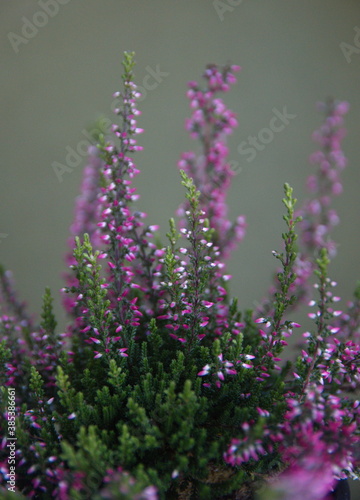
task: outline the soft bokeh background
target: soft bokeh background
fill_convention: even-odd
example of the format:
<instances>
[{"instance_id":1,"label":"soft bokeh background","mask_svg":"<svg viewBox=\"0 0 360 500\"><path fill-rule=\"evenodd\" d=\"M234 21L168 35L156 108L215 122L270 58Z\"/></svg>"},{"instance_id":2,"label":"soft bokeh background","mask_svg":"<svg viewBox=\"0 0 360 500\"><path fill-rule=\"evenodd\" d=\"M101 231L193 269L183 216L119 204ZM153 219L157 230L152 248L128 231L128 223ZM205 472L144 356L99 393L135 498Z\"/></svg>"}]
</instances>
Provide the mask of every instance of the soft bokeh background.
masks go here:
<instances>
[{"instance_id":1,"label":"soft bokeh background","mask_svg":"<svg viewBox=\"0 0 360 500\"><path fill-rule=\"evenodd\" d=\"M17 0L0 4L1 103L0 262L13 271L21 295L34 313L39 314L44 286L52 287L60 328L64 328L66 321L61 311L59 289L64 285L60 275L65 269L63 259L84 160L59 180L52 167L54 162L66 163L67 148L80 149L85 138L82 131L101 115L111 118L112 93L121 87L121 64L123 50L136 51L136 82L140 85L156 82L147 75L158 68L162 74L153 89L145 92L140 107L143 113L139 124L147 131L138 139L145 149L135 157L142 172L136 182L141 198L137 206L149 215L149 223L160 223L164 242L169 220L181 201L183 194L176 165L181 152L198 146L184 133L183 124L189 112L185 91L187 80L198 79L207 63L240 64L243 69L234 88L224 99L238 115L239 127L230 140L231 158L237 170L230 197L231 215L245 214L249 225L247 236L230 263L229 270L234 276L232 288L242 307L253 307L265 294L276 263L270 251L281 248L283 182L290 182L300 203L306 195L305 180L311 169L307 160L316 147L311 141L311 132L322 122L314 104L330 95L351 102L351 110L346 120L348 133L343 145L350 162L343 175L345 193L335 202L342 222L333 234L339 243L337 258L331 266L331 276L339 282L338 293L348 300L360 274L359 184L360 180L359 160L360 156L359 115L360 38L354 30L360 23L360 2L356 0L226 0L214 2L210 0L51 0L52 14L44 15L48 1ZM269 125L273 108L282 109L297 116L250 162L237 150L240 143Z\"/></svg>"}]
</instances>

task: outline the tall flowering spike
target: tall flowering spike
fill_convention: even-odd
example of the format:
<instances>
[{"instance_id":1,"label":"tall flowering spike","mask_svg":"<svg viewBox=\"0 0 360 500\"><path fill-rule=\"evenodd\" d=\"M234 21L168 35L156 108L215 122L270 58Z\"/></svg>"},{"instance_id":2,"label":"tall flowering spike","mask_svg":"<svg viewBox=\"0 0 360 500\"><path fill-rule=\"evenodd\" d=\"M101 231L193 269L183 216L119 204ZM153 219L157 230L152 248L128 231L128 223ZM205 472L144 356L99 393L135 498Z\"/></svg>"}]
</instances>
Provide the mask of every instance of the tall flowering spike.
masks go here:
<instances>
[{"instance_id":1,"label":"tall flowering spike","mask_svg":"<svg viewBox=\"0 0 360 500\"><path fill-rule=\"evenodd\" d=\"M231 252L243 238L245 234L246 224L244 216L239 216L235 222L231 223L227 217L228 208L226 199L231 180L234 174L227 159L228 155L228 149L226 143L226 136L232 133L237 124L236 116L231 110L227 109L222 99L216 97L217 92L227 92L236 80L234 73L241 69L237 66L227 66L219 69L216 65L209 65L203 75L207 83L206 89L201 89L197 82L189 82L189 89L187 93L192 111L192 117L186 121L186 128L189 132L191 137L200 140L202 147L202 152L198 157L192 152L184 153L179 161L178 166L194 179L197 189L201 192L200 203L201 208L210 222L210 227L216 230L215 243L219 248L222 260L228 258ZM190 205L186 201L177 211L182 217Z\"/></svg>"},{"instance_id":2,"label":"tall flowering spike","mask_svg":"<svg viewBox=\"0 0 360 500\"><path fill-rule=\"evenodd\" d=\"M134 53L125 53L123 64L124 70L123 79L124 91L113 94L123 104L114 110L120 119L120 124L114 124L112 129L117 138L117 145L102 139L99 146L104 158L104 167L102 173L103 184L98 198L99 210L98 235L104 246L99 258L104 259L107 265L107 284L111 306L117 322L117 328L121 329L124 325L139 326L144 311L150 316L157 307L156 287L160 267L157 260L156 245L149 241L158 226L145 226L143 220L147 214L131 209L131 204L140 198L132 184L132 179L140 172L133 161L132 155L143 148L137 145L137 135L144 131L137 126L136 118L140 113L136 106L137 99L140 95L133 80ZM138 303L138 293L143 293L142 312Z\"/></svg>"},{"instance_id":3,"label":"tall flowering spike","mask_svg":"<svg viewBox=\"0 0 360 500\"><path fill-rule=\"evenodd\" d=\"M114 111L120 118L120 124L111 127L117 138L117 144L105 141L104 137L100 135L100 159L95 148L90 148L91 160L88 171L89 176L84 179L82 195L78 199L76 220L72 227L73 233L84 234L85 240L83 246L76 235L77 243L70 261L74 274L68 280L70 287L63 288L65 292L71 292L68 308L75 317L75 324L70 331L79 333L84 342L97 349L94 353L96 359L105 356L109 360L115 351L119 357L127 357L128 344L124 338L143 323L147 323L157 309L157 303L161 293L157 294L162 265L159 261L161 251L150 241L157 226L145 226L143 220L147 214L132 209L131 204L138 199L135 188L131 187L132 180L139 172L131 156L135 151L143 149L136 144L136 136L143 131L137 127L136 118L140 113L136 107L136 99L140 96L133 81L134 53L125 53L123 65L124 69L123 79L124 91L113 94L122 104ZM94 259L100 259L105 265L105 269L101 271L101 265L95 264ZM93 246L101 249L93 252ZM100 302L93 297L101 297Z\"/></svg>"},{"instance_id":4,"label":"tall flowering spike","mask_svg":"<svg viewBox=\"0 0 360 500\"><path fill-rule=\"evenodd\" d=\"M180 229L181 235L187 240L188 248L175 249L177 239L181 236L176 234L175 224L172 220L169 236L171 245L168 249L165 256L165 277L162 285L168 294L168 298L164 297L161 302L163 311L159 318L168 320L166 326L170 331L170 335L181 342L186 343L189 350L205 336L204 331L209 321L209 309L214 304L207 300L204 293L213 270L216 265L211 257L213 244L209 240L208 227L204 227L203 211L199 207L199 201L200 193L196 189L192 179L187 176L184 171L181 171L182 183L187 191L186 197L189 203L189 210L185 211L188 221L188 229L184 227Z\"/></svg>"},{"instance_id":5,"label":"tall flowering spike","mask_svg":"<svg viewBox=\"0 0 360 500\"><path fill-rule=\"evenodd\" d=\"M213 244L214 229L210 228L204 212L200 207L200 201L201 193L197 190L193 181L185 172L181 170L182 182L187 191L186 198L189 203L189 208L185 213L187 221L180 229L180 235L176 232L174 219L170 221L170 231L167 235L171 245L164 254L161 287L163 294L159 302L160 314L156 319L166 321L165 327L169 330L170 336L185 345L185 349L190 352L194 346L200 343L210 345L214 339L228 332L235 336L240 334L239 328L244 325L239 322L239 314L235 303L231 308L227 300L226 281L231 277L223 274L223 262L221 262L219 248ZM182 238L180 247L177 247L178 238Z\"/></svg>"},{"instance_id":6,"label":"tall flowering spike","mask_svg":"<svg viewBox=\"0 0 360 500\"><path fill-rule=\"evenodd\" d=\"M339 219L335 210L331 208L332 198L342 193L343 188L340 174L346 165L347 161L341 148L341 142L345 135L343 116L348 112L348 102L338 102L331 99L318 105L319 110L325 113L325 120L319 129L314 132L313 138L322 148L311 155L310 163L317 166L317 173L308 177L307 186L312 195L311 199L305 202L298 214L303 218L300 227L302 231L301 238L305 254L310 255L322 248L326 248L331 258L336 255L336 244L330 237L330 233L333 227L338 224Z\"/></svg>"},{"instance_id":7,"label":"tall flowering spike","mask_svg":"<svg viewBox=\"0 0 360 500\"><path fill-rule=\"evenodd\" d=\"M133 264L140 254L139 228L143 226L141 219L141 214L132 212L129 205L139 197L135 194L136 188L131 187L133 177L139 173L130 155L143 148L137 145L136 136L143 131L136 125L136 116L140 114L136 107L136 99L140 96L133 81L134 53L125 53L123 64L124 70L123 78L124 92L115 92L114 97L121 98L122 104L120 108L115 109L115 113L120 117L121 121L120 125L114 124L112 129L120 143L118 147L111 143L101 142L100 147L104 155L105 165L103 173L104 177L104 186L99 200L100 204L100 220L99 225L100 237L106 246L102 257L107 260L109 280L109 292L119 327L126 324L138 327L141 314L135 301L131 302L128 296L131 285L134 286L134 275ZM132 309L128 310L129 303L133 304Z\"/></svg>"},{"instance_id":8,"label":"tall flowering spike","mask_svg":"<svg viewBox=\"0 0 360 500\"><path fill-rule=\"evenodd\" d=\"M291 292L296 276L294 269L297 254L296 247L297 234L295 232L295 226L299 222L299 218L295 216L295 205L297 201L292 195L293 189L286 183L284 187L285 196L283 202L287 210L286 214L283 218L287 226L287 231L282 234L284 245L284 252L279 253L273 250L273 254L280 262L282 267L277 274L277 288L271 299L271 304L266 312L266 317L257 317L256 323L264 324L264 330L259 331L261 337L260 350L263 359L261 369L262 371L258 377L260 381L269 376L267 371L274 366L274 355L277 356L287 344L285 338L291 335L293 327L300 327L297 323L292 322L285 319L285 314L295 299Z\"/></svg>"},{"instance_id":9,"label":"tall flowering spike","mask_svg":"<svg viewBox=\"0 0 360 500\"><path fill-rule=\"evenodd\" d=\"M312 139L320 145L320 149L310 156L310 164L317 166L317 171L307 179L307 187L311 194L311 198L304 202L297 215L303 218L299 225L300 231L300 250L295 269L297 276L294 286L296 296L305 300L309 297L309 279L316 266L315 260L322 248L326 248L331 259L336 255L336 243L330 236L333 228L340 222L337 212L331 207L333 198L341 194L343 189L342 185L341 174L347 163L346 158L341 148L341 144L346 132L344 126L344 115L348 112L349 106L347 102L338 102L331 99L324 103L318 103L318 109L325 114L324 122L319 129L314 132Z\"/></svg>"}]
</instances>

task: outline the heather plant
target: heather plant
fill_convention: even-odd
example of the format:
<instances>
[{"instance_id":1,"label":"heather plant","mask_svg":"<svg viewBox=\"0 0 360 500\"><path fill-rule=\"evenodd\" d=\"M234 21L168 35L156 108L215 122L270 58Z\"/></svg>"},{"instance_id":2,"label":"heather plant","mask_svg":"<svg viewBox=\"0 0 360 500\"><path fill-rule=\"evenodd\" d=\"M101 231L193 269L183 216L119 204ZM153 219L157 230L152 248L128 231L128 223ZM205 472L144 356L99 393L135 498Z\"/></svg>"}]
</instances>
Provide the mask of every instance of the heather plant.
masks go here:
<instances>
[{"instance_id":1,"label":"heather plant","mask_svg":"<svg viewBox=\"0 0 360 500\"><path fill-rule=\"evenodd\" d=\"M170 219L166 245L160 242L157 225L146 224L146 214L136 208L138 195L132 181L139 172L132 157L142 149L137 142L138 93L133 78L134 54L124 53L123 91L114 94L123 103L115 112L120 120L113 127L114 141L100 134L98 146L91 146L71 231L63 300L70 322L65 332L58 332L50 290L45 289L41 322L37 325L17 296L10 273L0 268L1 318L1 446L0 450L1 498L67 499L251 499L259 492L266 498L298 499L323 500L343 479L359 477L359 438L360 404L356 398L359 385L360 290L358 286L346 312L335 309L338 298L334 293L335 284L329 276L329 263L337 248L328 234L338 219L330 200L341 192L341 172L346 162L340 147L347 104L330 101L320 108L325 112L325 122L314 136L322 148L310 160L319 167L308 183L312 197L297 210L292 188L284 184L284 231L273 254L279 265L272 288L258 311L240 310L236 299L230 299L226 260L244 236L247 223L242 215L234 222L228 221L226 196L234 173L229 166L226 138L238 123L219 95L229 90L240 67L209 65L204 73L205 87L190 81L188 93L192 115L185 125L193 138L200 140L200 153L185 152L178 163L186 199L178 210L179 222ZM288 317L304 300L310 308L314 327L300 336L300 352L294 364L284 352L289 337L302 326Z\"/></svg>"}]
</instances>

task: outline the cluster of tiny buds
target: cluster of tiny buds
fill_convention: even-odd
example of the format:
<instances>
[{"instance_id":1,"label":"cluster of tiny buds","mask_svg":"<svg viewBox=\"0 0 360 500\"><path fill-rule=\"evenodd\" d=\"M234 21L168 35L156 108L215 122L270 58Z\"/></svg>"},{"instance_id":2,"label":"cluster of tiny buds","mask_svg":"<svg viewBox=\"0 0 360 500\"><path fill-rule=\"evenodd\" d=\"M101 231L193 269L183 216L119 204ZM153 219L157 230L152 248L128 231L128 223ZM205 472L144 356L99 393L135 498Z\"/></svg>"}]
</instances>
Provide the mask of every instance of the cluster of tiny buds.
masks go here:
<instances>
[{"instance_id":1,"label":"cluster of tiny buds","mask_svg":"<svg viewBox=\"0 0 360 500\"><path fill-rule=\"evenodd\" d=\"M211 364L206 364L202 369L197 375L203 377L208 375L212 375L212 380L215 380L215 386L220 389L222 383L225 379L225 375L236 375L238 372L234 367L233 363L223 359L223 353L220 353L217 357L216 362ZM253 368L253 363L252 365L251 360L255 359L255 356L250 354L242 354L236 362L237 365L247 369ZM201 384L205 387L209 388L213 385L208 382Z\"/></svg>"},{"instance_id":2,"label":"cluster of tiny buds","mask_svg":"<svg viewBox=\"0 0 360 500\"><path fill-rule=\"evenodd\" d=\"M266 455L274 449L271 443L267 446L267 450L265 449L263 439L254 439L251 435L251 430L254 424L254 420L249 422L245 422L241 424L241 428L244 434L244 438L236 438L232 440L227 451L225 452L223 457L225 462L235 467L238 467L250 461L258 461L260 457ZM262 417L269 417L270 413L268 411L258 407L256 412Z\"/></svg>"},{"instance_id":3,"label":"cluster of tiny buds","mask_svg":"<svg viewBox=\"0 0 360 500\"><path fill-rule=\"evenodd\" d=\"M187 342L186 337L177 335L180 332L184 332L190 328L188 319L194 312L194 305L188 296L187 291L190 285L189 278L191 263L189 259L190 252L189 248L184 247L180 247L178 251L180 255L175 254L176 267L172 270L172 276L166 280L160 282L161 287L170 291L169 298L161 298L159 302L159 309L163 312L156 318L162 320L167 320L165 326L170 332L170 336L182 343ZM222 268L222 264L217 260L215 260L219 253L217 248L210 242L203 237L197 240L197 250L201 256L202 263L199 264L199 272L203 271L206 267L213 272ZM209 316L203 312L214 306L214 302L203 298L200 303L202 311L199 326L201 329L209 324ZM179 233L189 241L194 235L188 228L181 228ZM179 294L176 301L172 299L172 289L179 289ZM162 250L163 257L159 259L160 264L165 264L165 249ZM201 218L197 220L200 225L204 224L205 220ZM207 232L207 227L201 227L199 232ZM198 334L200 340L205 337L205 334ZM187 215L191 215L189 211Z\"/></svg>"},{"instance_id":4,"label":"cluster of tiny buds","mask_svg":"<svg viewBox=\"0 0 360 500\"><path fill-rule=\"evenodd\" d=\"M213 374L215 378L215 387L220 388L222 383L225 379L225 375L236 375L237 371L233 368L233 363L223 359L223 355L221 352L217 357L217 363L213 365L208 364L207 363L197 375L201 377L206 376L210 374ZM208 382L201 384L205 387L211 387L211 383Z\"/></svg>"},{"instance_id":5,"label":"cluster of tiny buds","mask_svg":"<svg viewBox=\"0 0 360 500\"><path fill-rule=\"evenodd\" d=\"M307 483L313 483L314 487L323 489L322 494L315 498L323 498L327 491L331 491L335 478L342 479L352 473L354 460L353 451L353 446L359 442L359 437L354 431L359 426L360 410L359 400L345 405L341 397L326 392L321 384L316 385L309 385L301 402L290 393L287 398L288 410L285 416L285 421L280 427L281 440L279 441L281 450L284 460L289 462L290 466L285 475L284 479L298 484L298 480L301 475Z\"/></svg>"},{"instance_id":6,"label":"cluster of tiny buds","mask_svg":"<svg viewBox=\"0 0 360 500\"><path fill-rule=\"evenodd\" d=\"M273 320L268 317L260 317L255 320L255 323L263 325L259 330L259 334L261 337L261 344L267 349L264 357L270 358L273 362L277 363L281 361L281 358L275 356L272 351L272 348L278 345L284 347L288 345L288 342L284 339L292 335L292 329L302 327L299 323L293 321L291 322L286 322L280 329L280 333L274 330ZM267 367L262 365L263 372L258 376L257 380L262 381L269 376ZM277 370L281 370L280 365L274 363L274 368Z\"/></svg>"}]
</instances>

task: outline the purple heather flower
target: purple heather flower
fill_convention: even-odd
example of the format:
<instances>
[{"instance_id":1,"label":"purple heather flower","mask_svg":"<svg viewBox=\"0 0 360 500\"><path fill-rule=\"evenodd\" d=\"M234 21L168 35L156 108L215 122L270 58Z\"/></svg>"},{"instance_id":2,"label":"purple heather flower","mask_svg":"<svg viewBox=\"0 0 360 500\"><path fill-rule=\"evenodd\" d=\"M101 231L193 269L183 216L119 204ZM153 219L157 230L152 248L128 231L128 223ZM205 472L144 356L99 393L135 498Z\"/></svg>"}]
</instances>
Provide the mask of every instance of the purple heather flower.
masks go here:
<instances>
[{"instance_id":1,"label":"purple heather flower","mask_svg":"<svg viewBox=\"0 0 360 500\"><path fill-rule=\"evenodd\" d=\"M226 199L231 179L234 174L227 161L228 151L226 144L226 136L232 133L237 124L235 114L227 108L221 99L215 97L217 92L225 92L229 90L229 84L235 83L236 79L233 73L240 71L240 67L235 65L220 69L213 64L206 69L204 76L207 82L207 88L201 89L197 82L189 82L187 96L190 100L190 107L193 111L192 117L186 120L186 129L190 132L191 137L200 139L203 149L202 155L198 157L191 151L183 154L178 164L194 181L197 188L201 193L201 206L205 216L210 222L210 227L216 230L215 243L219 248L219 255L223 258L228 258L231 252L243 238L245 234L246 224L244 216L239 216L233 225L227 218L227 204ZM184 203L179 209L178 214L183 216L187 210L188 204Z\"/></svg>"}]
</instances>

